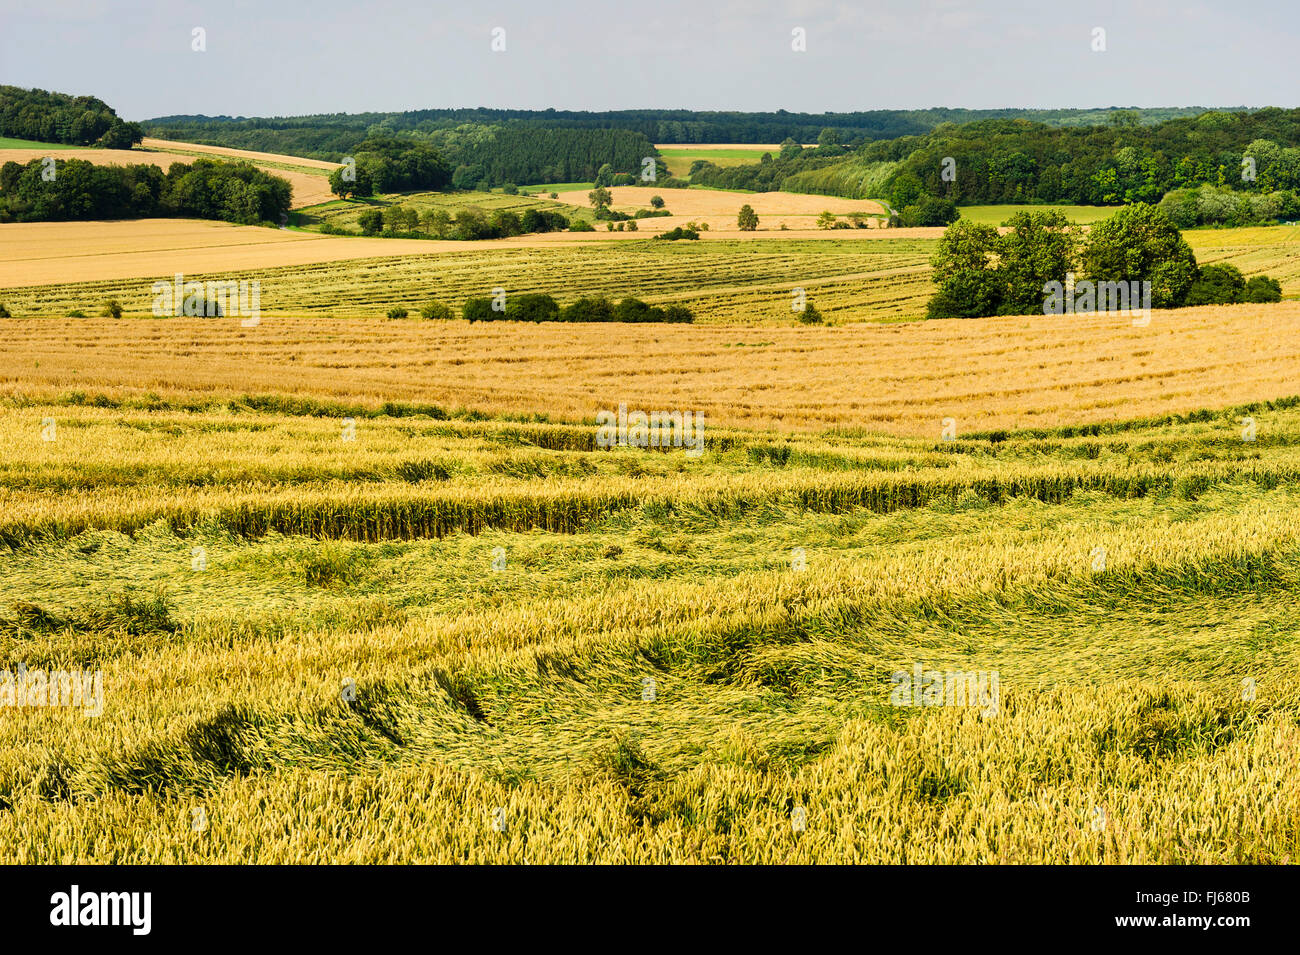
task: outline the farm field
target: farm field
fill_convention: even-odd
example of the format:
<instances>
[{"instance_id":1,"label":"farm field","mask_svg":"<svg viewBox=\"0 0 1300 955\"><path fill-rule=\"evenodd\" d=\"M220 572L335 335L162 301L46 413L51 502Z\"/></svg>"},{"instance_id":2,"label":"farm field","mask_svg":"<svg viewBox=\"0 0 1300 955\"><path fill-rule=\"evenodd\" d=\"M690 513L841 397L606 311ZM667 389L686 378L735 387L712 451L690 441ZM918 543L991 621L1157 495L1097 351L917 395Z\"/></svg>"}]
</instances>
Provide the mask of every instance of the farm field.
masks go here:
<instances>
[{"instance_id":1,"label":"farm field","mask_svg":"<svg viewBox=\"0 0 1300 955\"><path fill-rule=\"evenodd\" d=\"M268 168L285 167L312 171L313 174L326 176L336 168L339 164L303 157L246 150L203 144L182 142L145 137L140 145L145 150L192 156L201 155L242 160Z\"/></svg>"},{"instance_id":2,"label":"farm field","mask_svg":"<svg viewBox=\"0 0 1300 955\"><path fill-rule=\"evenodd\" d=\"M1270 305L1211 306L1153 314L1150 326L1134 327L1126 314L1075 316L1068 322L1043 316L828 328L667 325L651 326L436 322L368 318L264 317L258 327L240 328L239 319L31 319L6 322L6 347L0 354L0 385L5 393L50 398L66 393L204 401L271 392L369 407L388 401L428 403L493 415L546 413L561 420L593 422L596 411L626 398L633 407L700 410L717 425L813 432L853 429L935 439L947 417L961 434L993 430L1094 425L1115 420L1187 413L1291 395L1300 369L1300 302Z\"/></svg>"},{"instance_id":3,"label":"farm field","mask_svg":"<svg viewBox=\"0 0 1300 955\"><path fill-rule=\"evenodd\" d=\"M673 177L688 178L691 165L697 160L703 159L722 167L756 163L764 152L771 152L774 156L779 153L779 145L762 144L655 144Z\"/></svg>"},{"instance_id":4,"label":"farm field","mask_svg":"<svg viewBox=\"0 0 1300 955\"><path fill-rule=\"evenodd\" d=\"M15 862L642 862L1289 863L1300 850L1298 626L1288 597L1299 583L1300 411L1295 400L1101 429L953 440L708 429L700 458L676 449L597 448L591 425L466 418L431 405L363 410L279 399L34 399L47 382L29 371L5 377L16 395L0 404L1 651L35 668L102 670L102 715L57 708L17 709L0 724L0 852ZM997 673L996 687L953 707L897 705L897 676L922 671ZM653 394L616 383L607 394L655 407ZM245 385L243 356L224 362L227 388ZM1241 415L1257 419L1256 442L1241 441ZM1022 348L996 356L1008 378Z\"/></svg>"},{"instance_id":5,"label":"farm field","mask_svg":"<svg viewBox=\"0 0 1300 955\"><path fill-rule=\"evenodd\" d=\"M641 230L665 231L687 220L706 222L713 231L737 231L736 217L741 205L749 204L759 216L759 231L779 230L783 224L789 229L816 229L816 218L825 210L842 217L852 212L884 216L886 209L876 201L777 192L767 193L742 193L710 189L668 189L640 186L617 186L611 188L612 208L630 213L640 208L650 208L650 197L660 194L672 216L641 220ZM576 191L558 192L558 201L574 205L588 204L586 192Z\"/></svg>"},{"instance_id":6,"label":"farm field","mask_svg":"<svg viewBox=\"0 0 1300 955\"><path fill-rule=\"evenodd\" d=\"M499 286L514 291L544 291L568 301L582 294L633 295L653 301L679 301L692 307L701 323L789 325L796 321L789 307L792 288L802 288L831 324L920 319L932 290L929 261L940 229L858 229L779 233L705 233L702 241L667 243L628 233L552 233L481 242L346 237L183 220L141 220L103 223L25 223L0 226L0 301L18 316L63 316L72 310L97 311L107 298L117 298L130 314L149 313L152 282L181 271L192 278L235 277L261 281L263 310L284 314L381 315L398 305L414 310L432 297L457 308L466 298ZM1300 231L1292 226L1254 229L1190 230L1184 235L1202 262L1231 262L1249 275L1263 273L1280 279L1285 296L1300 295ZM496 202L517 202L519 197L493 196Z\"/></svg>"},{"instance_id":7,"label":"farm field","mask_svg":"<svg viewBox=\"0 0 1300 955\"><path fill-rule=\"evenodd\" d=\"M277 313L383 315L396 304L413 310L433 298L458 308L467 297L488 294L497 286L514 291L548 291L568 301L584 294L633 295L655 301L678 300L697 310L698 320L717 323L795 323L790 289L801 286L831 322L920 317L928 294L929 242L903 239L871 242L831 240L850 233L822 231L816 240L675 242L637 240L581 242L583 234L557 233L488 242L453 242L332 236L265 229L235 232L236 227L212 227L203 233L232 243L242 235L249 243L172 253L151 244L134 255L136 277L5 290L0 299L15 316L64 315L73 310L97 310L108 298L116 298L130 314L150 314L153 282L179 270L197 278L215 263L259 262L260 266L222 274L260 281L262 309ZM19 261L0 271L0 282L30 283L33 272L53 278L79 274L91 279L104 259L46 259L27 268ZM377 258L342 262L329 261L363 254ZM301 264L270 268L277 257ZM0 226L0 251L5 247L9 227ZM47 224L54 235L79 232ZM41 255L35 247L16 242L28 251L21 255ZM120 230L132 240L141 237L134 229ZM51 247L56 257L68 247L52 243ZM118 253L119 269L127 264L125 253Z\"/></svg>"},{"instance_id":8,"label":"farm field","mask_svg":"<svg viewBox=\"0 0 1300 955\"><path fill-rule=\"evenodd\" d=\"M46 152L80 148L74 146L57 143L44 143L32 140L18 139L12 137L0 136L0 150L19 149L32 149Z\"/></svg>"},{"instance_id":9,"label":"farm field","mask_svg":"<svg viewBox=\"0 0 1300 955\"><path fill-rule=\"evenodd\" d=\"M1057 211L1064 213L1071 223L1082 225L1091 225L1113 215L1118 207L1104 206L1058 205L1025 205L1003 204L980 206L974 205L958 207L961 217L977 224L1001 226L1013 215L1019 212L1034 212Z\"/></svg>"},{"instance_id":10,"label":"farm field","mask_svg":"<svg viewBox=\"0 0 1300 955\"><path fill-rule=\"evenodd\" d=\"M38 291L32 286L56 283L100 283L112 279L154 279L181 271L194 276L256 267L261 275L280 275L273 270L286 267L316 268L322 264L373 258L391 259L387 266L422 273L417 295L429 286L427 269L441 264L448 254L475 253L484 262L501 263L501 255L527 258L544 253L556 267L567 267L584 258L583 248L630 241L645 256L671 255L665 242L648 243L649 236L626 232L548 233L485 241L430 240L327 235L300 229L279 230L201 220L157 219L101 222L0 223L0 289L29 289L4 293L2 301L44 302L53 294L58 300L81 299L83 290L97 295L94 287L85 290L49 289ZM934 240L941 229L795 231L780 233L780 242L827 243L828 252L846 244L877 255L914 254L917 240ZM702 241L675 245L733 248L738 244L759 251L768 248L769 235L761 233L703 233ZM129 282L128 295L143 295L148 288ZM351 308L366 308L366 299L350 295ZM359 261L337 268L367 270L365 263ZM875 245L863 248L860 240L877 240ZM419 256L420 262L398 261Z\"/></svg>"},{"instance_id":11,"label":"farm field","mask_svg":"<svg viewBox=\"0 0 1300 955\"><path fill-rule=\"evenodd\" d=\"M560 212L570 220L594 221L594 210L588 205L571 205L524 195L509 195L498 192L424 192L382 194L362 199L335 199L301 210L297 220L306 231L317 231L326 224L355 231L359 230L359 218L366 210L396 205L422 213L428 210L442 210L453 216L467 208L476 208L488 213L506 211L520 215L530 209Z\"/></svg>"}]
</instances>

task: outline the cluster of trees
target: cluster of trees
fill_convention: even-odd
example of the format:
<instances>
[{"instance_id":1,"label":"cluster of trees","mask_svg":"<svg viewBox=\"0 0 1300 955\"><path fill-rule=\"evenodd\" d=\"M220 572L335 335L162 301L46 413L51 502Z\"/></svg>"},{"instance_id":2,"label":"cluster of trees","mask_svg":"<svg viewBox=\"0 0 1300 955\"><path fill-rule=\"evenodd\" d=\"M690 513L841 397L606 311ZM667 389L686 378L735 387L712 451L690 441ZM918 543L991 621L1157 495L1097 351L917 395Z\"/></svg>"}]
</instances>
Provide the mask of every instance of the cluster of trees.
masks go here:
<instances>
[{"instance_id":1,"label":"cluster of trees","mask_svg":"<svg viewBox=\"0 0 1300 955\"><path fill-rule=\"evenodd\" d=\"M1009 219L1010 232L1001 236L996 228L960 219L946 230L931 261L937 288L927 307L927 317L935 318L1042 313L1049 283L1064 283L1076 269L1094 283L1150 283L1151 305L1159 309L1194 304L1225 304L1240 301L1278 301L1281 285L1263 275L1247 283L1235 267L1198 266L1193 252L1169 218L1155 206L1139 203L1125 207L1093 227L1084 242L1082 234L1059 210L1017 213Z\"/></svg>"},{"instance_id":2,"label":"cluster of trees","mask_svg":"<svg viewBox=\"0 0 1300 955\"><path fill-rule=\"evenodd\" d=\"M843 220L827 209L818 215L816 222L817 227L821 229L835 229L870 228L870 220L877 217L869 213L859 211L849 212ZM896 225L901 223L898 217L891 217L891 222Z\"/></svg>"},{"instance_id":3,"label":"cluster of trees","mask_svg":"<svg viewBox=\"0 0 1300 955\"><path fill-rule=\"evenodd\" d=\"M1300 109L1265 108L1256 112L1208 112L1194 118L1178 118L1148 127L1140 126L1135 114L1115 113L1109 126L1059 128L1019 121L995 120L938 129L922 137L871 144L860 152L865 160L895 160L888 196L898 208L926 195L946 197L960 203L1060 202L1081 204L1154 203L1172 189L1206 183L1251 191L1300 188Z\"/></svg>"},{"instance_id":4,"label":"cluster of trees","mask_svg":"<svg viewBox=\"0 0 1300 955\"><path fill-rule=\"evenodd\" d=\"M822 137L817 148L802 148L793 140L782 143L777 155L764 154L758 163L722 168L701 160L692 169L692 181L720 188L805 192L859 198L888 198L898 210L920 205L926 197L945 199L959 204L1042 203L1109 204L1158 201L1172 189L1208 184L1265 195L1281 190L1300 190L1300 111L1272 108L1251 112L1209 112L1143 125L1140 111L1105 112L1106 125L1067 126L1017 119L985 119L964 124L944 123L926 133L870 142L848 154L832 137Z\"/></svg>"},{"instance_id":5,"label":"cluster of trees","mask_svg":"<svg viewBox=\"0 0 1300 955\"><path fill-rule=\"evenodd\" d=\"M1300 219L1300 194L1293 190L1279 190L1268 193L1246 193L1212 185L1206 185L1187 189L1176 189L1166 194L1157 205L1180 228L1190 228L1198 226L1245 226Z\"/></svg>"},{"instance_id":6,"label":"cluster of trees","mask_svg":"<svg viewBox=\"0 0 1300 955\"><path fill-rule=\"evenodd\" d=\"M691 225L685 226L679 226L661 233L656 234L653 238L657 240L675 241L676 240L698 240L700 237L699 230Z\"/></svg>"},{"instance_id":7,"label":"cluster of trees","mask_svg":"<svg viewBox=\"0 0 1300 955\"><path fill-rule=\"evenodd\" d=\"M44 142L127 150L142 140L144 133L139 124L123 122L111 107L95 97L70 95L37 89L27 89L11 86L0 86L0 136Z\"/></svg>"},{"instance_id":8,"label":"cluster of trees","mask_svg":"<svg viewBox=\"0 0 1300 955\"><path fill-rule=\"evenodd\" d=\"M1257 303L1281 301L1281 287L1279 281L1269 276L1259 275L1247 280L1237 267L1227 264L1200 266L1196 280L1191 287L1183 304L1187 305L1230 304L1246 302Z\"/></svg>"},{"instance_id":9,"label":"cluster of trees","mask_svg":"<svg viewBox=\"0 0 1300 955\"><path fill-rule=\"evenodd\" d=\"M280 223L290 210L291 188L287 181L246 164L202 158L191 164L174 163L165 174L155 165L98 166L84 160L33 160L25 165L9 161L0 168L0 221L45 221L142 218L174 216L223 220L239 224Z\"/></svg>"},{"instance_id":10,"label":"cluster of trees","mask_svg":"<svg viewBox=\"0 0 1300 955\"><path fill-rule=\"evenodd\" d=\"M945 226L957 221L960 215L956 205L952 200L922 195L916 202L906 205L896 214L890 217L891 226L912 227L922 227Z\"/></svg>"},{"instance_id":11,"label":"cluster of trees","mask_svg":"<svg viewBox=\"0 0 1300 955\"><path fill-rule=\"evenodd\" d=\"M509 183L534 183L596 181L602 174L609 184L631 184L641 173L645 157L658 158L657 149L644 135L627 130L607 129L568 129L519 125L488 128L488 135L474 137L454 136L455 131L430 134L429 141L441 148L455 167L453 183L457 188L474 188L481 184L493 186ZM658 162L656 176L666 175L666 167Z\"/></svg>"},{"instance_id":12,"label":"cluster of trees","mask_svg":"<svg viewBox=\"0 0 1300 955\"><path fill-rule=\"evenodd\" d=\"M689 308L680 305L654 306L629 296L614 304L606 297L582 297L562 308L550 295L539 293L506 295L503 307L494 307L495 300L491 298L472 298L465 301L461 316L470 322L499 320L522 321L661 323L690 323L694 317Z\"/></svg>"},{"instance_id":13,"label":"cluster of trees","mask_svg":"<svg viewBox=\"0 0 1300 955\"><path fill-rule=\"evenodd\" d=\"M438 150L426 144L385 137L374 137L359 143L350 158L354 161L333 171L329 177L330 190L341 197L368 196L378 192L383 193L418 190L442 190L453 180L451 168Z\"/></svg>"},{"instance_id":14,"label":"cluster of trees","mask_svg":"<svg viewBox=\"0 0 1300 955\"><path fill-rule=\"evenodd\" d=\"M416 209L395 205L380 209L369 209L361 213L358 222L362 234L369 236L409 237L465 240L493 239L526 234L566 230L571 224L561 213L540 209L528 209L521 215L508 210L497 210L490 213L478 207L466 207L453 214L441 209L430 209L420 213ZM322 231L333 234L346 234L345 230L325 226Z\"/></svg>"},{"instance_id":15,"label":"cluster of trees","mask_svg":"<svg viewBox=\"0 0 1300 955\"><path fill-rule=\"evenodd\" d=\"M344 196L422 189L489 189L498 184L517 192L519 182L559 182L593 180L607 184L632 184L638 180L632 172L616 170L641 170L643 158L657 156L654 146L635 134L607 131L481 128L470 135L461 129L434 134L425 139L401 138L390 135L372 136L354 145L349 154L355 163L355 169L342 168L331 174L330 183L334 193ZM661 160L656 160L660 172L667 172Z\"/></svg>"}]
</instances>

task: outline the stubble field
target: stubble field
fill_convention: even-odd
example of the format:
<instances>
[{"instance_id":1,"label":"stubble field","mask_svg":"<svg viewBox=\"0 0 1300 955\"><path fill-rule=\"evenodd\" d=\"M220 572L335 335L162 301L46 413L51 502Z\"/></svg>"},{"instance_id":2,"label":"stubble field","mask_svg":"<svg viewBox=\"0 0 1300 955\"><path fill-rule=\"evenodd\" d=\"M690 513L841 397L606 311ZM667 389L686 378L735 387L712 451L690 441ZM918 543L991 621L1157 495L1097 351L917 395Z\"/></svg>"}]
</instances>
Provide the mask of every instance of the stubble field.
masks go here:
<instances>
[{"instance_id":1,"label":"stubble field","mask_svg":"<svg viewBox=\"0 0 1300 955\"><path fill-rule=\"evenodd\" d=\"M7 323L6 347L0 354L0 383L6 391L50 395L62 392L215 397L271 392L373 405L387 400L432 403L491 414L544 412L570 421L592 421L597 410L624 400L648 409L696 409L721 425L813 431L857 428L892 434L937 437L943 418L952 417L961 432L1087 424L1192 411L1290 395L1300 377L1300 302L1212 307L1153 313L1149 326L1135 327L1131 315L998 318L836 328L591 325L395 321L352 318L264 317L258 327L242 328L238 318L18 320Z\"/></svg>"}]
</instances>

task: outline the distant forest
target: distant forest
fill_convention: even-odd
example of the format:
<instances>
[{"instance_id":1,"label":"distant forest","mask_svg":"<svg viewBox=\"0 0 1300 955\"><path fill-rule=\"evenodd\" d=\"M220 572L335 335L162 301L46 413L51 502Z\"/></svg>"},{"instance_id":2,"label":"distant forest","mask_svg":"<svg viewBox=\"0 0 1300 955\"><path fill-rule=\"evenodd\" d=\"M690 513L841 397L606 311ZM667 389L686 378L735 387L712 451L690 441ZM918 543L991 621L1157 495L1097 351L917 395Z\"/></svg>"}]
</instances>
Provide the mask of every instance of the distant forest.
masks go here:
<instances>
[{"instance_id":1,"label":"distant forest","mask_svg":"<svg viewBox=\"0 0 1300 955\"><path fill-rule=\"evenodd\" d=\"M180 117L146 122L149 135L161 138L306 157L341 162L366 142L397 139L422 143L435 147L450 166L456 188L518 184L594 181L601 167L609 164L617 174L639 173L644 158L658 156L651 140L636 130L593 126L564 126L557 123L502 122L479 119L431 119L423 112L400 114L367 114L309 117L281 120L238 120ZM437 111L476 113L480 111Z\"/></svg>"},{"instance_id":2,"label":"distant forest","mask_svg":"<svg viewBox=\"0 0 1300 955\"><path fill-rule=\"evenodd\" d=\"M638 110L603 112L500 110L482 108L270 118L172 116L146 121L148 135L168 139L301 156L340 163L364 141L382 138L414 140L436 147L453 170L454 186L594 181L604 164L620 175L639 174L644 158L658 156L653 144L833 142L839 151L805 156L798 165L765 171L764 182L742 188L780 189L774 178L824 166L867 144L904 138L916 142L933 131L991 119L1035 120L1050 128L1066 128L1107 121L1116 110L985 110L939 109L818 114L779 112L761 113ZM1138 123L1158 124L1172 117L1197 115L1199 108L1160 108L1128 111L1122 114Z\"/></svg>"},{"instance_id":3,"label":"distant forest","mask_svg":"<svg viewBox=\"0 0 1300 955\"><path fill-rule=\"evenodd\" d=\"M358 142L373 135L409 135L426 138L440 131L467 126L554 129L622 130L639 134L649 142L667 144L728 143L778 143L788 138L804 144L816 142L824 129L833 129L839 142L850 145L925 133L944 123L962 124L985 119L1023 119L1055 126L1085 126L1106 122L1111 109L1063 110L1010 109L982 110L936 108L917 110L878 110L846 113L728 112L677 110L632 110L597 112L552 110L537 111L476 108L336 114L270 118L171 116L148 120L143 123L150 136L304 156L338 162ZM1200 107L1134 109L1142 123L1156 123L1179 116L1191 116L1206 111Z\"/></svg>"},{"instance_id":4,"label":"distant forest","mask_svg":"<svg viewBox=\"0 0 1300 955\"><path fill-rule=\"evenodd\" d=\"M1184 215L1183 224L1253 221L1295 217L1300 183L1300 109L1267 108L1251 112L1210 112L1144 126L1137 113L1111 112L1106 126L1055 127L1023 120L984 120L963 125L945 124L925 134L873 142L848 151L827 137L819 147L805 148L791 141L757 163L723 168L700 161L692 171L691 182L723 188L790 191L888 200L900 210L929 198L960 204L1050 203L1104 205L1137 202L1157 203L1174 190L1211 189L1183 194L1182 210L1190 200L1200 205ZM1227 212L1216 188L1268 197L1269 201L1235 205Z\"/></svg>"}]
</instances>

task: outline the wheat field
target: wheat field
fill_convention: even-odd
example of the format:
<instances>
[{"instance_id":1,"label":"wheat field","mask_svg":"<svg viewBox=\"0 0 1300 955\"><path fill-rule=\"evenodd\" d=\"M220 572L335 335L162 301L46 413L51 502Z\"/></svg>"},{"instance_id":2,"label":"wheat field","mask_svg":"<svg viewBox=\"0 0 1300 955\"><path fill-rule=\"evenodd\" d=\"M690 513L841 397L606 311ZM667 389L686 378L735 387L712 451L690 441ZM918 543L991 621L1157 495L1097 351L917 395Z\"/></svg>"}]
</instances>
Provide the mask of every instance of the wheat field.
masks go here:
<instances>
[{"instance_id":1,"label":"wheat field","mask_svg":"<svg viewBox=\"0 0 1300 955\"><path fill-rule=\"evenodd\" d=\"M0 392L0 853L15 863L1199 863L1290 864L1300 851L1300 658L1292 596L1300 585L1300 302L1156 311L1144 325L1129 314L910 322L928 294L931 240L628 242L401 254L399 240L367 240L395 253L337 262L319 258L223 273L262 283L262 320L151 318L149 285L190 253L242 264L250 231L214 226L183 251L184 231L104 230L89 248L65 231L69 267L156 255L160 274L6 288ZM691 305L694 325L541 325L381 319L382 310L436 299L453 306L494 286L558 294L628 294ZM704 451L605 445L597 415L619 408L695 415ZM1299 271L1286 230L1188 234L1203 260L1235 261L1293 284ZM351 241L257 229L261 253ZM95 674L96 704L62 705L59 673ZM30 251L0 230L24 269L48 268L60 240ZM831 324L801 326L789 304L801 287ZM109 297L126 306L121 320L98 316Z\"/></svg>"},{"instance_id":2,"label":"wheat field","mask_svg":"<svg viewBox=\"0 0 1300 955\"><path fill-rule=\"evenodd\" d=\"M1290 595L1297 584L1300 399L1071 431L940 440L714 430L698 460L673 449L600 448L590 426L477 416L418 405L361 410L299 398L126 399L70 394L46 401L11 396L1 409L0 646L13 667L102 672L102 714L33 706L10 708L0 726L0 850L14 862L646 862L1289 863L1300 848L1300 795L1295 768L1300 691ZM915 668L999 675L993 706L898 706L890 687ZM1253 441L1243 441L1242 416L1257 422Z\"/></svg>"}]
</instances>

